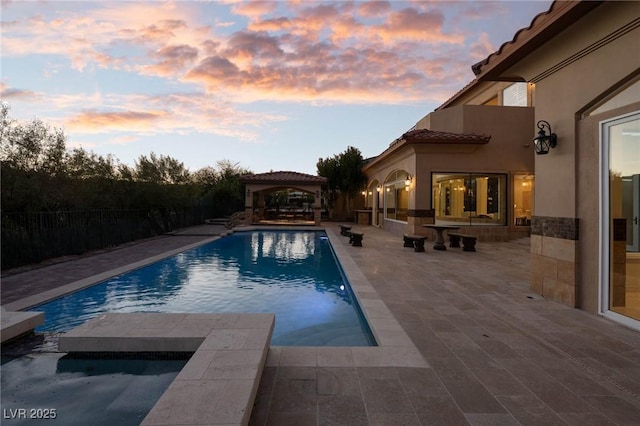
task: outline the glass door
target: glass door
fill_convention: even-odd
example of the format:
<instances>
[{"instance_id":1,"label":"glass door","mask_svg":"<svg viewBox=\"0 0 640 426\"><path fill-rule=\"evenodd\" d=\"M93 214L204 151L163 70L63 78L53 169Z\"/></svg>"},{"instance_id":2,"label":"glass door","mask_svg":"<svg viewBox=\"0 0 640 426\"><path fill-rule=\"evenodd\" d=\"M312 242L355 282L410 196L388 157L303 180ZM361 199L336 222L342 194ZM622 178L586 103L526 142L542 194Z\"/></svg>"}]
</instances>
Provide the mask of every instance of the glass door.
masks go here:
<instances>
[{"instance_id":1,"label":"glass door","mask_svg":"<svg viewBox=\"0 0 640 426\"><path fill-rule=\"evenodd\" d=\"M603 195L606 204L602 214L609 216L603 223L606 230L604 234L606 246L604 252L609 254L603 259L608 267L608 274L602 277L608 282L602 283L608 287L603 293L604 311L617 314L631 320L633 326L637 326L640 319L640 240L639 236L640 206L640 112L624 117L602 123L603 158L604 162L603 172L608 180L608 184Z\"/></svg>"},{"instance_id":2,"label":"glass door","mask_svg":"<svg viewBox=\"0 0 640 426\"><path fill-rule=\"evenodd\" d=\"M640 252L640 227L639 223L640 219L640 174L636 174L631 176L622 177L622 187L623 195L622 199L623 207L623 213L626 223L626 232L627 252ZM637 143L640 144L640 139Z\"/></svg>"}]
</instances>

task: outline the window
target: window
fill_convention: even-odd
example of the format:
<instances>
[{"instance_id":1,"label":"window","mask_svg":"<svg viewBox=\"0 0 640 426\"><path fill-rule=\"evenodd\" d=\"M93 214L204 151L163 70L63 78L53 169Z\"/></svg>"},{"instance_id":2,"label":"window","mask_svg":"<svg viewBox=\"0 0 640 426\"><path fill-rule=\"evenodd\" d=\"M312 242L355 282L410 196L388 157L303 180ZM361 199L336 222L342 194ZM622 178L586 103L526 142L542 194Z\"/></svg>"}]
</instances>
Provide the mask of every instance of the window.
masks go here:
<instances>
[{"instance_id":1,"label":"window","mask_svg":"<svg viewBox=\"0 0 640 426\"><path fill-rule=\"evenodd\" d=\"M517 226L530 226L531 222L533 207L534 179L534 175L514 175L514 181L513 192L514 196L513 213L513 224Z\"/></svg>"},{"instance_id":2,"label":"window","mask_svg":"<svg viewBox=\"0 0 640 426\"><path fill-rule=\"evenodd\" d=\"M520 83L515 83L511 85L503 90L503 106L516 106L527 107L527 83L522 82Z\"/></svg>"},{"instance_id":3,"label":"window","mask_svg":"<svg viewBox=\"0 0 640 426\"><path fill-rule=\"evenodd\" d=\"M408 174L407 172L398 170L390 174L390 175L385 182L383 190L384 192L384 215L385 219L389 219L407 222L408 218L408 201L409 195L408 188L405 184Z\"/></svg>"},{"instance_id":4,"label":"window","mask_svg":"<svg viewBox=\"0 0 640 426\"><path fill-rule=\"evenodd\" d=\"M506 225L506 175L500 174L444 173L440 174L432 173L433 197L436 223L444 223L474 225Z\"/></svg>"}]
</instances>

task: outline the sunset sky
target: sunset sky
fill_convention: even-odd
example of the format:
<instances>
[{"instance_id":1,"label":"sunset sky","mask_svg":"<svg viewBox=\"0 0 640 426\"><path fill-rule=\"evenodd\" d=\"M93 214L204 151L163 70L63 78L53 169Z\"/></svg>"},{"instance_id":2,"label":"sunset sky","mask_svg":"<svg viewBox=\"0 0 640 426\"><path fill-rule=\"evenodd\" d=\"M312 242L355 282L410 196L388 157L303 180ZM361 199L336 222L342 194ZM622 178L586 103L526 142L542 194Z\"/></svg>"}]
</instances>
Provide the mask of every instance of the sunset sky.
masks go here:
<instances>
[{"instance_id":1,"label":"sunset sky","mask_svg":"<svg viewBox=\"0 0 640 426\"><path fill-rule=\"evenodd\" d=\"M357 147L365 157L377 156L395 139L473 79L471 65L485 58L520 29L528 26L535 15L548 9L552 1L400 1L352 2L295 0L247 2L225 1L2 1L0 97L11 106L11 117L22 121L37 118L66 131L69 148L79 146L102 155L110 154L131 167L139 156L153 153L172 156L193 171L225 159L258 173L273 170L290 170L316 175L316 161L342 152L349 146Z\"/></svg>"}]
</instances>

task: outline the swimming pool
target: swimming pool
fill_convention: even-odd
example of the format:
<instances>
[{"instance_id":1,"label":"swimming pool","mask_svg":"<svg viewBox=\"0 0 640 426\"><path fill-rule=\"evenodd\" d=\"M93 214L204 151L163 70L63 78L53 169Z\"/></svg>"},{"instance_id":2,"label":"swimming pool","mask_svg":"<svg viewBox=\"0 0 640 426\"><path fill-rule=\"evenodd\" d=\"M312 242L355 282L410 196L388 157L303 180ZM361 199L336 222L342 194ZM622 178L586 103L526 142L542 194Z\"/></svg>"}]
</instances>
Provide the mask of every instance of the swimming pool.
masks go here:
<instances>
[{"instance_id":1,"label":"swimming pool","mask_svg":"<svg viewBox=\"0 0 640 426\"><path fill-rule=\"evenodd\" d=\"M272 340L272 345L291 346L375 346L375 341L324 231L287 231L261 230L235 233L145 267L112 278L101 283L31 309L45 312L46 323L36 331L66 331L103 312L162 312L175 313L272 312L277 315Z\"/></svg>"},{"instance_id":2,"label":"swimming pool","mask_svg":"<svg viewBox=\"0 0 640 426\"><path fill-rule=\"evenodd\" d=\"M75 358L62 353L35 353L13 359L2 357L1 377L2 399L1 403L3 423L10 425L32 425L40 420L42 424L65 425L139 425L186 363L186 359L143 359L126 358L122 353L116 358L97 359L93 358Z\"/></svg>"}]
</instances>

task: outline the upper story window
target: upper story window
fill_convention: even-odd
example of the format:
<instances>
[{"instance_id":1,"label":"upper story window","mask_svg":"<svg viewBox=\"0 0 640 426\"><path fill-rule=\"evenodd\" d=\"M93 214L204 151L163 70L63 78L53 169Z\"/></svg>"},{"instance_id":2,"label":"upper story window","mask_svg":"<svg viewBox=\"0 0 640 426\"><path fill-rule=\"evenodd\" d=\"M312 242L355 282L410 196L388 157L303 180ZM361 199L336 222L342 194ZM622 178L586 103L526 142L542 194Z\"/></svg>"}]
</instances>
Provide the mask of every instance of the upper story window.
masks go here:
<instances>
[{"instance_id":1,"label":"upper story window","mask_svg":"<svg viewBox=\"0 0 640 426\"><path fill-rule=\"evenodd\" d=\"M503 90L503 106L518 106L527 107L527 82L519 82L511 85Z\"/></svg>"}]
</instances>

